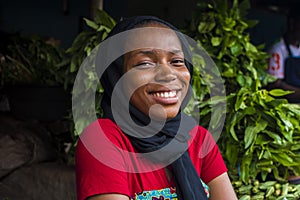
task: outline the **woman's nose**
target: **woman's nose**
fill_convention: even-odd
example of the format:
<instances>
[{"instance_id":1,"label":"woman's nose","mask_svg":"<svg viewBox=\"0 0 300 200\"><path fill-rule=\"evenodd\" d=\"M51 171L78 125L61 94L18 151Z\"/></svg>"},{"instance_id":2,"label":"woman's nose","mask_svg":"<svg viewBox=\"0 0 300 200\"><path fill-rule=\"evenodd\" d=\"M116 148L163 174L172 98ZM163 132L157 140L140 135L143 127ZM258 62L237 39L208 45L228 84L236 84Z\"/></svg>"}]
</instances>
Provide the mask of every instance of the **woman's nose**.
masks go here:
<instances>
[{"instance_id":1,"label":"woman's nose","mask_svg":"<svg viewBox=\"0 0 300 200\"><path fill-rule=\"evenodd\" d=\"M155 77L155 81L160 82L170 82L176 79L177 77L174 69L167 63L159 63L158 65L158 69L156 74Z\"/></svg>"}]
</instances>

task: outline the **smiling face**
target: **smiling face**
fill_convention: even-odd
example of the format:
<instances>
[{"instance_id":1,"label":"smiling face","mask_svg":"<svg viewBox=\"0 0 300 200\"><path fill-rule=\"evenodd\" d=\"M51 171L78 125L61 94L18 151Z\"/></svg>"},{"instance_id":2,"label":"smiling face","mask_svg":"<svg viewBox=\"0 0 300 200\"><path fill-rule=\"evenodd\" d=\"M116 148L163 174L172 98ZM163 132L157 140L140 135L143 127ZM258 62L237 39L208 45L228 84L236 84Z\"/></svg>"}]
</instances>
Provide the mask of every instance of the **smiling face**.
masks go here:
<instances>
[{"instance_id":1,"label":"smiling face","mask_svg":"<svg viewBox=\"0 0 300 200\"><path fill-rule=\"evenodd\" d=\"M130 94L132 94L130 101L133 105L145 114L148 115L151 107L151 117L161 120L162 119L169 119L174 117L178 114L181 104L187 93L190 80L190 74L184 62L184 56L180 42L177 36L173 30L164 28L162 25L153 25L152 23L151 27L158 27L156 31L142 30L131 36L129 36L127 44L125 46L129 45L131 46L144 44L145 48L141 48L131 51L125 55L124 60L125 72L129 72L128 77L124 83L124 89ZM152 106L154 105L161 105L159 106Z\"/></svg>"}]
</instances>

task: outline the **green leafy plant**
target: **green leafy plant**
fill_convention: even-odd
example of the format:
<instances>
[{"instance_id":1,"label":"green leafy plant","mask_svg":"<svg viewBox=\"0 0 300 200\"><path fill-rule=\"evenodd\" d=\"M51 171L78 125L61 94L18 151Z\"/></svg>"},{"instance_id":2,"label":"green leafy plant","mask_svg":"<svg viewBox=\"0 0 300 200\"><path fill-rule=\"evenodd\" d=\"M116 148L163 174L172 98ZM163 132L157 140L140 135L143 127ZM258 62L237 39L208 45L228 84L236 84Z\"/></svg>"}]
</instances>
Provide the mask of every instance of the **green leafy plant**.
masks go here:
<instances>
[{"instance_id":1,"label":"green leafy plant","mask_svg":"<svg viewBox=\"0 0 300 200\"><path fill-rule=\"evenodd\" d=\"M74 132L77 137L82 131L89 123L87 116L93 115L96 110L98 116L101 115L100 102L102 90L98 77L95 71L95 54L97 47L106 37L110 30L114 27L116 23L114 19L108 15L105 11L101 10L97 10L94 20L84 19L89 29L82 32L76 37L71 46L67 51L71 56L70 71L73 76L73 82L82 64L89 67L89 69L84 70L84 76L88 77L83 83L83 84L73 89L72 94L74 99L80 98L80 102L73 104L73 108L80 108L81 112L72 113L77 120L76 126ZM95 99L95 107L88 105L86 99ZM92 87L97 84L97 88ZM92 92L96 90L96 93Z\"/></svg>"},{"instance_id":2,"label":"green leafy plant","mask_svg":"<svg viewBox=\"0 0 300 200\"><path fill-rule=\"evenodd\" d=\"M299 199L300 195L300 185L297 185L288 183L284 183L272 180L272 181L261 182L258 180L253 180L255 181L250 181L248 185L244 185L242 181L233 181L232 184L235 190L235 191L239 198L239 200L249 200L253 199L258 200L292 200Z\"/></svg>"},{"instance_id":3,"label":"green leafy plant","mask_svg":"<svg viewBox=\"0 0 300 200\"><path fill-rule=\"evenodd\" d=\"M280 96L289 93L289 91L276 90L268 91L264 89L264 86L275 79L266 73L266 60L269 56L260 49L264 46L254 46L251 42L247 29L255 24L255 21L247 21L246 18L247 9L249 9L249 1L231 1L217 0L213 1L199 3L191 22L185 32L195 39L209 54L217 65L223 79L226 90L226 100L227 104L225 126L219 141L219 145L225 159L232 175L239 174L238 178L246 183L250 180L260 177L265 181L268 175L272 175L278 180L284 180L291 173L300 175L300 128L299 124L300 118L300 107L297 105L290 104ZM194 81L194 90L198 97L202 125L207 127L211 120L212 114L211 107L216 105L221 102L217 97L210 99L208 89L213 80L206 77ZM214 123L217 128L219 121L214 118ZM195 58L195 63L201 62L201 58Z\"/></svg>"},{"instance_id":4,"label":"green leafy plant","mask_svg":"<svg viewBox=\"0 0 300 200\"><path fill-rule=\"evenodd\" d=\"M69 61L64 50L61 47L43 39L39 35L30 36L26 36L19 34L12 34L9 38L10 42L1 60L0 70L1 74L1 85L42 85L47 86L68 85L68 63Z\"/></svg>"}]
</instances>

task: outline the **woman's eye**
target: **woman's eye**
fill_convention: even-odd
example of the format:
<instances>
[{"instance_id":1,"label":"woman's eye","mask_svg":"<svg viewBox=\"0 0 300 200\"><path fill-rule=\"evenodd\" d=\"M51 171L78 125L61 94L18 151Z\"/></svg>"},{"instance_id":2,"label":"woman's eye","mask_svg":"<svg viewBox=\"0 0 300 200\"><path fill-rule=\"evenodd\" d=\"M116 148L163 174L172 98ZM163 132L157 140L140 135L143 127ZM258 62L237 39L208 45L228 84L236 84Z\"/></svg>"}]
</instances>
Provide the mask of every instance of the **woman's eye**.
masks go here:
<instances>
[{"instance_id":1,"label":"woman's eye","mask_svg":"<svg viewBox=\"0 0 300 200\"><path fill-rule=\"evenodd\" d=\"M176 66L183 66L184 64L184 60L182 59L175 59L171 61L171 65L172 64Z\"/></svg>"},{"instance_id":2,"label":"woman's eye","mask_svg":"<svg viewBox=\"0 0 300 200\"><path fill-rule=\"evenodd\" d=\"M142 62L137 64L136 63L135 67L144 68L155 66L155 63L151 62Z\"/></svg>"}]
</instances>

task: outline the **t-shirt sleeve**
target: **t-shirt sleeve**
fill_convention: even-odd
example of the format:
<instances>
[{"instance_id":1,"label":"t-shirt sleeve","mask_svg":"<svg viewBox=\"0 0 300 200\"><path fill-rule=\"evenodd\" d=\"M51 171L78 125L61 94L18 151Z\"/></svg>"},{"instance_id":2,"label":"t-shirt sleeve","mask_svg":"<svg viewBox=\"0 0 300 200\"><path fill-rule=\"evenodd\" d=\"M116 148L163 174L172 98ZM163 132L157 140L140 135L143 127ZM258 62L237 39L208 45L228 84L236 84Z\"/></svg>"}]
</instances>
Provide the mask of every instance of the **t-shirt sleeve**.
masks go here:
<instances>
[{"instance_id":1,"label":"t-shirt sleeve","mask_svg":"<svg viewBox=\"0 0 300 200\"><path fill-rule=\"evenodd\" d=\"M125 164L119 151L114 145L107 145L110 143L104 139L98 134L97 125L94 124L86 129L83 134L81 134L79 141L76 148L75 161L76 176L77 198L79 200L83 200L90 196L93 196L99 194L114 193L123 194L129 196L128 181L127 174L125 168Z\"/></svg>"},{"instance_id":2,"label":"t-shirt sleeve","mask_svg":"<svg viewBox=\"0 0 300 200\"><path fill-rule=\"evenodd\" d=\"M196 170L199 170L199 174L201 179L206 183L208 183L215 178L224 173L227 172L227 168L217 145L214 139L210 133L205 129L203 127L199 127L198 129L198 133L196 134L200 134L200 135L193 144L192 151L190 152L191 158L195 166Z\"/></svg>"},{"instance_id":3,"label":"t-shirt sleeve","mask_svg":"<svg viewBox=\"0 0 300 200\"><path fill-rule=\"evenodd\" d=\"M268 65L268 70L267 68L268 73L278 78L284 78L284 56L282 51L279 45L275 45L274 48L273 46L269 52L270 58L269 56Z\"/></svg>"}]
</instances>

